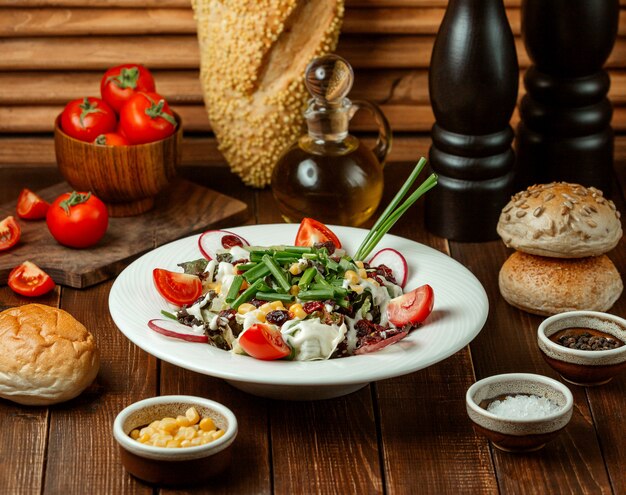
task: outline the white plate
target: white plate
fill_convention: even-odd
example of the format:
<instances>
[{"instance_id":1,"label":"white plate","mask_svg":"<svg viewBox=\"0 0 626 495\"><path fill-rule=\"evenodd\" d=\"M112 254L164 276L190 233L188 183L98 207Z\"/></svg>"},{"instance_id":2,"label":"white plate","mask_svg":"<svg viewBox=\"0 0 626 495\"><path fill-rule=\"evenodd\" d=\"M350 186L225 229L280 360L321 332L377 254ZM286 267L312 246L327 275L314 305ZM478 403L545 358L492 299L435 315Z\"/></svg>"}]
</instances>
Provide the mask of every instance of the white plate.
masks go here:
<instances>
[{"instance_id":1,"label":"white plate","mask_svg":"<svg viewBox=\"0 0 626 495\"><path fill-rule=\"evenodd\" d=\"M432 248L400 237L386 235L376 248L390 247L399 250L408 260L409 272L406 291L427 283L432 286L435 296L434 310L423 326L401 341L375 353L315 362L264 361L230 353L204 344L187 342L162 336L147 327L148 320L162 317L160 311L169 307L155 290L152 279L152 270L157 267L178 271L177 263L202 257L197 244L198 236L188 237L160 247L146 254L127 267L116 279L109 296L109 309L115 324L132 342L147 352L165 361L193 371L224 379L237 388L256 395L279 399L302 400L326 399L350 393L373 381L399 376L419 370L445 359L468 344L482 329L488 315L488 299L480 282L460 263ZM238 227L230 230L242 236L253 245L293 244L298 226L293 224L275 224ZM331 226L349 253L354 253L367 232L363 229Z\"/></svg>"}]
</instances>

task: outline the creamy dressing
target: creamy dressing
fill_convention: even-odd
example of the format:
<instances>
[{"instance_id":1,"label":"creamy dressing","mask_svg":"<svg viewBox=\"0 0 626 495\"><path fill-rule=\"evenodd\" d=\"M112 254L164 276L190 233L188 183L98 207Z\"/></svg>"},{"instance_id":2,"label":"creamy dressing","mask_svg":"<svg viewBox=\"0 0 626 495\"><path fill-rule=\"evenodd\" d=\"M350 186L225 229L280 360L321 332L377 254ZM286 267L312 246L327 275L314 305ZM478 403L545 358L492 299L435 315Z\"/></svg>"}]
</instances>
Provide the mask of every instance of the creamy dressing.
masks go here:
<instances>
[{"instance_id":1,"label":"creamy dressing","mask_svg":"<svg viewBox=\"0 0 626 495\"><path fill-rule=\"evenodd\" d=\"M313 318L306 320L291 320L283 324L281 332L285 341L296 351L294 359L299 361L322 360L329 359L339 344L343 340L347 330L345 323L340 326L334 324L328 325L321 322L319 318Z\"/></svg>"}]
</instances>

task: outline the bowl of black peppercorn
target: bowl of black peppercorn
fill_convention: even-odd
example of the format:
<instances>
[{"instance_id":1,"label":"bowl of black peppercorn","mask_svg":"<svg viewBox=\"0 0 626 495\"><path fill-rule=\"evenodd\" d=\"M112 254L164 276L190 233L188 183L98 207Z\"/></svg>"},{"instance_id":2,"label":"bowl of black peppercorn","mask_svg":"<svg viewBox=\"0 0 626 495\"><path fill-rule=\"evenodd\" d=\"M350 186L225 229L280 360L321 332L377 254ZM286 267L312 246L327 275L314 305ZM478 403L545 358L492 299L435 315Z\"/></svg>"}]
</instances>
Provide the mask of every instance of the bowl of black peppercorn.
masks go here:
<instances>
[{"instance_id":1,"label":"bowl of black peppercorn","mask_svg":"<svg viewBox=\"0 0 626 495\"><path fill-rule=\"evenodd\" d=\"M612 314L589 311L572 311L555 315L543 321L538 330L538 344L545 361L567 381L576 385L589 386L601 385L607 383L615 376L626 369L626 320Z\"/></svg>"}]
</instances>

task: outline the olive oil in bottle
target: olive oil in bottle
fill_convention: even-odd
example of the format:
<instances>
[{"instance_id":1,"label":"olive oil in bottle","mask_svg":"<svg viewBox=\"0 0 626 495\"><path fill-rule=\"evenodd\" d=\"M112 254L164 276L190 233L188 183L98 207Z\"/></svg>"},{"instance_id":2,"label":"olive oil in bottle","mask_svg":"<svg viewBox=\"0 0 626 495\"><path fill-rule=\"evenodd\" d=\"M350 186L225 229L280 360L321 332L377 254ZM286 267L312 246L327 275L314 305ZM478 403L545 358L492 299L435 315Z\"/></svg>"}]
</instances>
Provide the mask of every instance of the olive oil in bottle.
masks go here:
<instances>
[{"instance_id":1,"label":"olive oil in bottle","mask_svg":"<svg viewBox=\"0 0 626 495\"><path fill-rule=\"evenodd\" d=\"M350 101L346 96L352 86L353 78L352 68L345 60L335 55L329 55L313 60L306 70L305 83L312 96L305 114L308 129L308 133L300 137L283 155L275 167L272 177L272 191L285 221L298 223L305 217L311 217L324 223L357 226L362 224L374 213L380 202L383 190L383 165L390 146L391 134L387 120L376 105L365 101ZM380 128L380 136L373 151L348 132L349 121L359 108L365 108L372 112Z\"/></svg>"}]
</instances>

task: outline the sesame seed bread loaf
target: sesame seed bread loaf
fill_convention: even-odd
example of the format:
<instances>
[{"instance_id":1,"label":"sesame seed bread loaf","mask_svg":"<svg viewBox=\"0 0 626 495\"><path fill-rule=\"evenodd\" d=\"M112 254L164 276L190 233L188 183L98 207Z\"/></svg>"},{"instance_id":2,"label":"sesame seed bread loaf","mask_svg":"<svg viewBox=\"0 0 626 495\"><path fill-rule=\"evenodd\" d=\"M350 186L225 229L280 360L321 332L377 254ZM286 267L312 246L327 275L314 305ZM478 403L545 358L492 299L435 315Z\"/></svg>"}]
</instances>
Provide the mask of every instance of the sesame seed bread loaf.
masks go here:
<instances>
[{"instance_id":1,"label":"sesame seed bread loaf","mask_svg":"<svg viewBox=\"0 0 626 495\"><path fill-rule=\"evenodd\" d=\"M314 58L333 51L337 43L344 9L343 0L319 0L315 1L295 0L247 0L228 2L216 0L192 0L197 22L201 59L201 78L208 115L219 143L219 148L232 168L248 186L263 187L269 184L273 167L285 149L303 133L303 115L308 97L303 80L306 66Z\"/></svg>"},{"instance_id":2,"label":"sesame seed bread loaf","mask_svg":"<svg viewBox=\"0 0 626 495\"><path fill-rule=\"evenodd\" d=\"M606 311L611 308L622 292L623 288L621 277L611 260L605 255L576 259L558 259L527 254L517 251L506 260L499 273L499 286L501 294L508 303L530 313L541 315L550 315L572 310L583 310Z\"/></svg>"},{"instance_id":3,"label":"sesame seed bread loaf","mask_svg":"<svg viewBox=\"0 0 626 495\"><path fill-rule=\"evenodd\" d=\"M502 210L496 230L507 246L527 253L550 257L573 258L599 255L608 252L616 246L622 236L621 217L613 202L604 198L602 192L592 187L586 188L580 185L561 182L541 185L535 185L514 195L509 203Z\"/></svg>"},{"instance_id":4,"label":"sesame seed bread loaf","mask_svg":"<svg viewBox=\"0 0 626 495\"><path fill-rule=\"evenodd\" d=\"M11 308L0 313L0 397L25 405L47 405L69 400L80 394L96 377L99 367L99 356L93 336L86 330L84 326L65 311L49 306L37 304L29 304L24 306Z\"/></svg>"}]
</instances>

